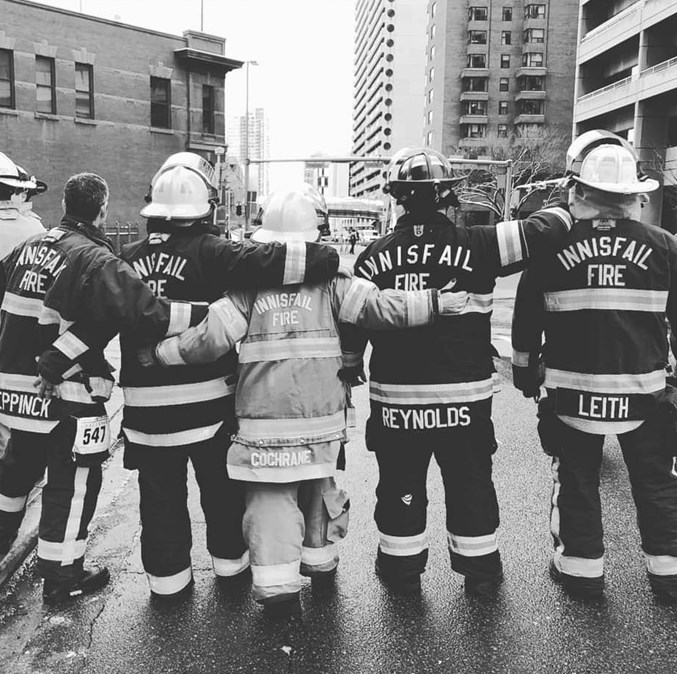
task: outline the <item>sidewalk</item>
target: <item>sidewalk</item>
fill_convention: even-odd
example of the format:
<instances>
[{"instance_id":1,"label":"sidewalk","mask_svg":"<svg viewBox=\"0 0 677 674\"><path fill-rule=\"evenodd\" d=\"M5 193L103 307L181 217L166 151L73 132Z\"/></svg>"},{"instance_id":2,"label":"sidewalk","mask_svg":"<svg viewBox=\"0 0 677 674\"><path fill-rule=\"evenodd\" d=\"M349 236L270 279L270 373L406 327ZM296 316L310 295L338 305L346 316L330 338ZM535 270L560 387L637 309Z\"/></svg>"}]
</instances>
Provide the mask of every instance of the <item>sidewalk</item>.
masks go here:
<instances>
[{"instance_id":1,"label":"sidewalk","mask_svg":"<svg viewBox=\"0 0 677 674\"><path fill-rule=\"evenodd\" d=\"M39 519L40 515L43 480L34 488L29 496L23 521L14 544L9 552L0 562L0 589L8 581L37 545ZM122 390L116 385L110 400L106 405L111 425L111 437L115 439L111 450L111 457L104 465L104 474L109 465L119 462L121 458L115 455L122 449L122 442L117 439L121 423L123 400ZM116 337L105 351L107 360L119 371L120 365L120 354L119 343ZM106 480L101 492L106 488Z\"/></svg>"}]
</instances>

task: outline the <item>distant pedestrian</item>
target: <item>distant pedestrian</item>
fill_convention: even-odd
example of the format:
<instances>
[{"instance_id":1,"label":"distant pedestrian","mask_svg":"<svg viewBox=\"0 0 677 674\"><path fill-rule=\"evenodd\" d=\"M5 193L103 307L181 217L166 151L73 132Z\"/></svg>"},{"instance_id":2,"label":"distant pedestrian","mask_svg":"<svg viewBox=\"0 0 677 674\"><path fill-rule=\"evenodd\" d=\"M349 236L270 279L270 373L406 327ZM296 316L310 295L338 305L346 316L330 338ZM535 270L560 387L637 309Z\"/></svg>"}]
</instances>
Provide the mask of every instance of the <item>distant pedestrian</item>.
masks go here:
<instances>
[{"instance_id":1,"label":"distant pedestrian","mask_svg":"<svg viewBox=\"0 0 677 674\"><path fill-rule=\"evenodd\" d=\"M575 221L570 232L550 254L536 260L518 285L513 326L513 369L515 385L528 397L539 397L542 383L548 394L539 400L538 428L544 450L552 457L553 489L550 526L555 548L550 574L570 594L600 598L604 588L604 547L599 485L605 435L617 434L630 479L650 587L661 599L677 602L677 435L675 431L675 390L665 385L668 356L666 317L674 330L677 323L677 240L666 231L640 222L641 207L659 183L639 174L636 151L627 141L605 130L587 131L573 142L567 154L569 189L568 208Z\"/></svg>"},{"instance_id":2,"label":"distant pedestrian","mask_svg":"<svg viewBox=\"0 0 677 674\"><path fill-rule=\"evenodd\" d=\"M350 254L354 254L355 250L355 246L358 240L359 240L359 236L357 232L353 229L351 229L350 232L349 239L350 247L349 252Z\"/></svg>"}]
</instances>

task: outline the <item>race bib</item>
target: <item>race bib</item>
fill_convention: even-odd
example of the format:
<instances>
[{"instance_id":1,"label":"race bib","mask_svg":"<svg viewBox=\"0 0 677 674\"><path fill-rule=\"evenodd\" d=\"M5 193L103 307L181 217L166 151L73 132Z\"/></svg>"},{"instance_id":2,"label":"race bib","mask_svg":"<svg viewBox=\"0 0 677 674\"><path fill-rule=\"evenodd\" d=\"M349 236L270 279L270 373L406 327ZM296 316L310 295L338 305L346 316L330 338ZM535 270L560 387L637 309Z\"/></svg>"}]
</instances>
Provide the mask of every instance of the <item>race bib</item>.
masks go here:
<instances>
[{"instance_id":1,"label":"race bib","mask_svg":"<svg viewBox=\"0 0 677 674\"><path fill-rule=\"evenodd\" d=\"M76 434L73 447L73 451L77 454L84 455L97 454L108 450L110 443L110 430L108 416L101 416L99 417L92 417L78 418Z\"/></svg>"}]
</instances>

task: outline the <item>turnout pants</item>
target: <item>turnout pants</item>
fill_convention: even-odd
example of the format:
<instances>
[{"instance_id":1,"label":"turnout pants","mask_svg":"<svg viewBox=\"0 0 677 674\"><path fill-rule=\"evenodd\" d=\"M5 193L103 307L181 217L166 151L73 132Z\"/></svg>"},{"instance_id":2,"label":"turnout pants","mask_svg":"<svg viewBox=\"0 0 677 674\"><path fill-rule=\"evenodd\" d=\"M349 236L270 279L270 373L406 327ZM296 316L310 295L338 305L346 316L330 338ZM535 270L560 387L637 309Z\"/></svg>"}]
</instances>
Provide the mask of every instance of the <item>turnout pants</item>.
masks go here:
<instances>
[{"instance_id":1,"label":"turnout pants","mask_svg":"<svg viewBox=\"0 0 677 674\"><path fill-rule=\"evenodd\" d=\"M349 501L344 491L337 488L333 478L320 478L301 482L283 483L246 482L246 509L243 529L251 557L254 599L261 603L273 602L276 597L298 593L302 583L301 575L313 576L333 571L338 566L339 556L336 544L347 534Z\"/></svg>"},{"instance_id":2,"label":"turnout pants","mask_svg":"<svg viewBox=\"0 0 677 674\"><path fill-rule=\"evenodd\" d=\"M429 464L433 455L441 471L445 492L447 537L452 569L465 576L490 579L499 575L502 569L497 540L499 520L498 504L492 478L492 458L496 445L491 417L491 400L469 404L471 422L466 426L458 426L444 430L416 431L369 431L369 448L375 451L379 467L379 480L376 492L375 520L379 533L378 560L381 573L398 577L408 577L422 573L425 569L428 553L426 526L428 499L426 485Z\"/></svg>"},{"instance_id":3,"label":"turnout pants","mask_svg":"<svg viewBox=\"0 0 677 674\"><path fill-rule=\"evenodd\" d=\"M31 490L47 471L47 479L42 491L42 507L39 528L38 553L38 569L43 578L67 582L79 576L83 564L89 525L94 513L101 484L101 466L79 467L71 459L73 433L65 424L61 424L48 434L33 433L12 429L4 456L0 460L0 543L6 550L16 534L24 515L27 498Z\"/></svg>"},{"instance_id":4,"label":"turnout pants","mask_svg":"<svg viewBox=\"0 0 677 674\"><path fill-rule=\"evenodd\" d=\"M180 591L192 581L191 557L192 537L188 501L188 462L191 461L200 492L200 501L206 524L207 548L211 555L214 572L217 576L226 577L237 575L249 566L249 559L242 533L242 518L244 510L244 490L241 483L229 479L226 467L226 457L229 441L225 433L218 433L211 440L192 445L179 447L156 447L137 445L127 441L125 451L125 467L137 470L140 494L141 540L142 562L148 578L151 591L157 594L170 595Z\"/></svg>"},{"instance_id":5,"label":"turnout pants","mask_svg":"<svg viewBox=\"0 0 677 674\"><path fill-rule=\"evenodd\" d=\"M547 443L554 454L552 461L553 489L551 513L551 531L555 546L555 563L561 572L568 575L587 578L603 577L604 544L599 489L603 445L605 436L588 434L568 426L553 415L550 421L554 426L554 443ZM664 408L657 406L649 417L639 428L618 436L631 484L643 549L649 574L664 577L677 575L677 469L675 465L675 444L674 431L669 436L667 415ZM541 418L538 431L543 431L543 424L548 422Z\"/></svg>"}]
</instances>

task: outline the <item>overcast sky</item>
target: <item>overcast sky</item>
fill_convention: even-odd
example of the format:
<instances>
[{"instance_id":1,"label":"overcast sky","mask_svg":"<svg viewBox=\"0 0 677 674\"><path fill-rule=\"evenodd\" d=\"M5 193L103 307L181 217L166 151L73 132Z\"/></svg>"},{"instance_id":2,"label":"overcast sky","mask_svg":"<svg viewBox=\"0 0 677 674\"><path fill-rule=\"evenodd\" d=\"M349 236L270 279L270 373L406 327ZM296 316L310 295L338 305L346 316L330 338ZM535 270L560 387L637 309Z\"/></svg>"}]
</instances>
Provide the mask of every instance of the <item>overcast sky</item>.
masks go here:
<instances>
[{"instance_id":1,"label":"overcast sky","mask_svg":"<svg viewBox=\"0 0 677 674\"><path fill-rule=\"evenodd\" d=\"M271 157L307 156L316 152L331 154L350 154L352 104L354 0L204 0L204 32L226 37L226 56L240 60L256 60L260 66L250 66L249 89L249 108L264 107L271 121ZM200 29L201 0L38 0L46 4L89 14L179 35L186 29ZM226 115L245 113L245 77L244 68L226 76Z\"/></svg>"}]
</instances>

